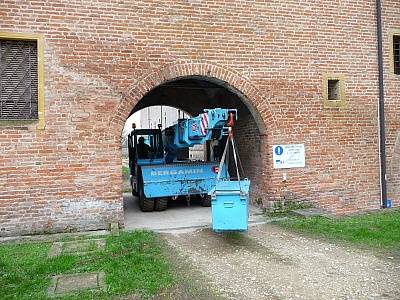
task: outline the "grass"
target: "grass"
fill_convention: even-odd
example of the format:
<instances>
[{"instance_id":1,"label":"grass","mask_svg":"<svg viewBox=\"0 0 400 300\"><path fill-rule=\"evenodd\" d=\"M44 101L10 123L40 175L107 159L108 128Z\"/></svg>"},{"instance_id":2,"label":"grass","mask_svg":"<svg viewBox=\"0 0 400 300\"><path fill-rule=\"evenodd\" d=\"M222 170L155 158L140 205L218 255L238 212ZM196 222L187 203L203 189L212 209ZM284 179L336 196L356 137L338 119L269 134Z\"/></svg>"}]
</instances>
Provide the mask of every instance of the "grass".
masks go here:
<instances>
[{"instance_id":1,"label":"grass","mask_svg":"<svg viewBox=\"0 0 400 300\"><path fill-rule=\"evenodd\" d=\"M0 299L31 300L46 299L48 290L51 284L51 275L57 275L103 271L106 275L107 290L77 292L64 296L56 296L59 300L86 299L131 299L137 294L146 300L159 292L175 286L180 291L178 280L182 280L181 273L186 274L183 281L192 294L202 294L202 299L218 299L213 295L205 297L210 291L191 286L199 272L191 271L191 267L182 264L182 260L173 250L166 246L158 236L153 233L137 231L132 233L121 232L120 236L106 236L106 249L82 255L64 254L58 257L52 258L47 258L51 243L36 243L0 246ZM315 217L307 219L299 218L275 222L281 226L317 237L326 238L335 242L343 241L354 244L358 247L370 247L376 250L399 254L400 244L400 210L335 220L319 217ZM246 241L238 239L238 234L232 233L227 234L227 240L250 246ZM89 243L89 250L96 249L95 244ZM171 294L171 299L176 299L176 294Z\"/></svg>"},{"instance_id":2,"label":"grass","mask_svg":"<svg viewBox=\"0 0 400 300\"><path fill-rule=\"evenodd\" d=\"M51 284L51 275L55 275L104 271L106 275L107 291L86 291L73 293L56 299L110 299L118 296L139 294L146 299L160 290L173 284L173 277L170 271L170 266L155 235L147 232L122 233L117 237L113 236L106 237L106 246L104 251L82 255L64 255L54 258L47 257L51 244L45 243L37 243L0 246L0 291L1 299L16 299L20 300L27 299L47 299L47 292Z\"/></svg>"},{"instance_id":3,"label":"grass","mask_svg":"<svg viewBox=\"0 0 400 300\"><path fill-rule=\"evenodd\" d=\"M129 172L129 168L128 168L124 166L122 166L122 173L124 174L128 174Z\"/></svg>"},{"instance_id":4,"label":"grass","mask_svg":"<svg viewBox=\"0 0 400 300\"><path fill-rule=\"evenodd\" d=\"M314 217L306 219L300 217L277 222L281 226L317 236L326 238L337 241L346 241L361 246L369 247L374 249L381 250L398 251L400 248L400 210L396 211L376 214L371 214L354 217L346 217L337 220L333 220L322 217Z\"/></svg>"}]
</instances>

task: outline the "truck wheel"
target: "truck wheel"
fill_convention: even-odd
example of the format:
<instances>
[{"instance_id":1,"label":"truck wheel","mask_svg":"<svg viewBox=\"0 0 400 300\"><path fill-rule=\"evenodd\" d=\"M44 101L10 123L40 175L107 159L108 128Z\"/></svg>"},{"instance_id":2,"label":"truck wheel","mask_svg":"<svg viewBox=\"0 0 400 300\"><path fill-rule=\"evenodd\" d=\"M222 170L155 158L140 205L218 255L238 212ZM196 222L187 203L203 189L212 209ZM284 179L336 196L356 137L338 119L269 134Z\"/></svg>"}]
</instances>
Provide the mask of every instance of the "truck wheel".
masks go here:
<instances>
[{"instance_id":1,"label":"truck wheel","mask_svg":"<svg viewBox=\"0 0 400 300\"><path fill-rule=\"evenodd\" d=\"M163 198L159 198L155 199L154 208L154 210L159 211L164 211L167 207L168 202L168 198L166 197L161 197Z\"/></svg>"},{"instance_id":2,"label":"truck wheel","mask_svg":"<svg viewBox=\"0 0 400 300\"><path fill-rule=\"evenodd\" d=\"M140 199L139 197L139 205L140 209L144 212L149 212L153 211L154 207L154 199L149 199L145 197L141 197Z\"/></svg>"},{"instance_id":3,"label":"truck wheel","mask_svg":"<svg viewBox=\"0 0 400 300\"><path fill-rule=\"evenodd\" d=\"M153 211L154 207L154 199L150 199L146 198L141 188L139 191L139 205L140 209L144 212L149 212Z\"/></svg>"},{"instance_id":4,"label":"truck wheel","mask_svg":"<svg viewBox=\"0 0 400 300\"><path fill-rule=\"evenodd\" d=\"M130 180L131 191L132 195L136 197L138 196L137 185L135 184L133 184L134 179L136 182L136 178L131 177ZM134 185L135 187L137 189L134 189Z\"/></svg>"},{"instance_id":5,"label":"truck wheel","mask_svg":"<svg viewBox=\"0 0 400 300\"><path fill-rule=\"evenodd\" d=\"M196 195L196 199L200 206L206 207L210 207L211 205L211 197L210 195L206 195L203 197L199 196L201 195Z\"/></svg>"},{"instance_id":6,"label":"truck wheel","mask_svg":"<svg viewBox=\"0 0 400 300\"><path fill-rule=\"evenodd\" d=\"M149 199L145 196L143 188L144 187L143 180L141 173L142 172L138 173L139 178L138 179L138 186L137 186L139 202L139 208L144 212L149 212L153 211L154 207L154 199L152 198Z\"/></svg>"}]
</instances>

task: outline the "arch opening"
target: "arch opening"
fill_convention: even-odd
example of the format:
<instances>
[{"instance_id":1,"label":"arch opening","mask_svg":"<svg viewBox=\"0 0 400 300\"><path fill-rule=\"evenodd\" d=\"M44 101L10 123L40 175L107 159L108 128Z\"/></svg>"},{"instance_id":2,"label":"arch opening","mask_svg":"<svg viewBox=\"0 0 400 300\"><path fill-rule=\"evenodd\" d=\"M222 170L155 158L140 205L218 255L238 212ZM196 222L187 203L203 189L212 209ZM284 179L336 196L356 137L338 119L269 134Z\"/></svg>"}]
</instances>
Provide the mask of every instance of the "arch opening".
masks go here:
<instances>
[{"instance_id":1,"label":"arch opening","mask_svg":"<svg viewBox=\"0 0 400 300\"><path fill-rule=\"evenodd\" d=\"M127 99L131 110L127 112L128 106L125 104L125 111L128 118L140 111L144 111L156 107L173 107L181 111L185 111L189 116L196 116L202 113L204 109L221 108L237 109L238 113L238 119L233 127L235 140L238 150L245 177L251 179L250 200L252 204L257 203L257 199L262 198L264 188L263 177L265 165L265 156L263 154L266 143L265 126L263 118L251 101L240 91L226 82L219 79L195 75L197 76L183 76L171 79L160 84L145 93L140 100ZM160 112L156 112L152 118L157 121L160 119ZM233 168L233 160L231 160L229 170L231 174L236 172ZM224 140L221 144L225 145Z\"/></svg>"}]
</instances>

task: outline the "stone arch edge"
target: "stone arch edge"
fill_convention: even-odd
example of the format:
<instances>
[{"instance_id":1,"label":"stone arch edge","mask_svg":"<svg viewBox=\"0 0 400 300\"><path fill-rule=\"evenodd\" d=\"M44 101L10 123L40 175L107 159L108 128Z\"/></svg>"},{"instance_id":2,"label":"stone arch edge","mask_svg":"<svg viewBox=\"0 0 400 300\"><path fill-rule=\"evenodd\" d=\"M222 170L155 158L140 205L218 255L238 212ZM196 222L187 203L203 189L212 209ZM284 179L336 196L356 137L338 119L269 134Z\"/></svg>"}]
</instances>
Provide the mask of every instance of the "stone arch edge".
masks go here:
<instances>
[{"instance_id":1,"label":"stone arch edge","mask_svg":"<svg viewBox=\"0 0 400 300\"><path fill-rule=\"evenodd\" d=\"M261 135L265 135L268 128L275 127L276 121L267 100L259 90L245 76L234 70L219 65L201 62L175 62L175 63L164 66L156 70L152 70L135 80L121 97L119 102L111 113L108 126L110 136L117 137L121 135L127 116L126 113L130 111L144 96L147 93L159 85L172 80L176 80L183 77L199 76L224 82L227 84L226 88L233 87L237 94L244 102L254 117Z\"/></svg>"}]
</instances>

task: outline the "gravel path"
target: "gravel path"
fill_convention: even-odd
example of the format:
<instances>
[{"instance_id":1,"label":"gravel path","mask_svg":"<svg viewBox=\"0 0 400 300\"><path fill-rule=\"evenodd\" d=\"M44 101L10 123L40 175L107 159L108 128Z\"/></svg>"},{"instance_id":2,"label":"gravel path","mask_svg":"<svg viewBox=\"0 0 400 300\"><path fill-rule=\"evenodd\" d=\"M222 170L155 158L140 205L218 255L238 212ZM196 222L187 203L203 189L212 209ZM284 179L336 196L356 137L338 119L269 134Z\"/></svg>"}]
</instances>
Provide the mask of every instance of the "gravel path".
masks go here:
<instances>
[{"instance_id":1,"label":"gravel path","mask_svg":"<svg viewBox=\"0 0 400 300\"><path fill-rule=\"evenodd\" d=\"M370 252L348 246L332 244L324 241L302 236L272 224L260 224L250 227L248 233L216 233L210 229L204 229L188 232L163 233L170 245L181 253L207 280L211 288L215 289L223 294L225 299L331 299L400 299L400 261L398 257L379 257Z\"/></svg>"}]
</instances>

